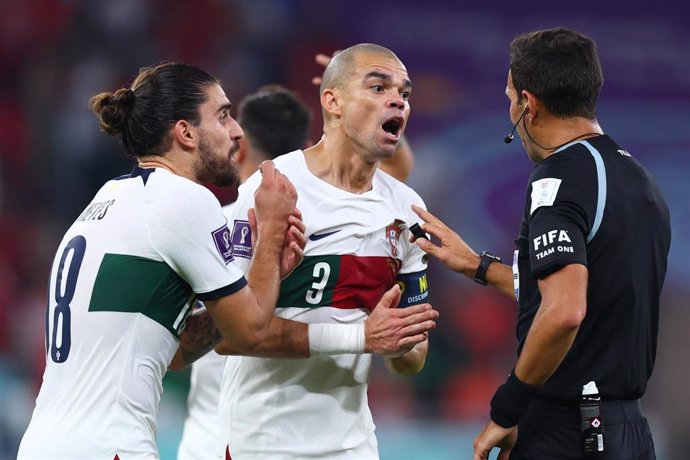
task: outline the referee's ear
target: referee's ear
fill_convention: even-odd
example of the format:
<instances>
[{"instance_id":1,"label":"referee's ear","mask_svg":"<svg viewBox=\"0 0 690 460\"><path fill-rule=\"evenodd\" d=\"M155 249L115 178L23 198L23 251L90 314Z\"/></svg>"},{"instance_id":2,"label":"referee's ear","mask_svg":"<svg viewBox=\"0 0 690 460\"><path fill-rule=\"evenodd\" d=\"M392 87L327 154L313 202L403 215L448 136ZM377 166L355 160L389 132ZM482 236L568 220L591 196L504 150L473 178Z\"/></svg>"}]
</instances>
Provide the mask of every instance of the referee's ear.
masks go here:
<instances>
[{"instance_id":1,"label":"referee's ear","mask_svg":"<svg viewBox=\"0 0 690 460\"><path fill-rule=\"evenodd\" d=\"M534 94L526 90L522 90L522 97L526 100L525 107L525 117L528 122L533 122L534 119L538 117L545 108L541 102Z\"/></svg>"}]
</instances>

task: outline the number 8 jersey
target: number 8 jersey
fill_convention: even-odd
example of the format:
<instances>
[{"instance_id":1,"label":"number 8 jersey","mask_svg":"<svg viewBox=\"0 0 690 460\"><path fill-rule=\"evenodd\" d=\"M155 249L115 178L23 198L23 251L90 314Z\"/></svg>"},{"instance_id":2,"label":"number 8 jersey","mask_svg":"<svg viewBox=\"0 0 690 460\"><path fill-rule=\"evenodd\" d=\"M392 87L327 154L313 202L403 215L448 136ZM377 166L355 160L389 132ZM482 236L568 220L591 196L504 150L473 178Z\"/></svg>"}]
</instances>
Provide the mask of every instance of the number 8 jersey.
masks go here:
<instances>
[{"instance_id":1,"label":"number 8 jersey","mask_svg":"<svg viewBox=\"0 0 690 460\"><path fill-rule=\"evenodd\" d=\"M282 282L275 315L305 323L362 323L388 288L398 281L403 289L400 307L426 302L426 263L423 251L409 241L410 233L408 227L419 220L411 209L412 203L424 207L423 201L413 190L380 170L376 170L371 191L360 194L349 193L333 186L313 175L308 168L301 150L274 159L276 166L296 187L298 194L297 206L302 213L308 238L303 262ZM221 435L232 457L238 459L334 458L360 460L378 459L378 455L373 423L367 400L367 387L371 370L372 355L313 356L307 359L271 359L247 357L227 357L220 400ZM247 272L252 254L253 236L247 220L247 210L254 206L254 193L261 180L258 172L242 186L230 220L233 257Z\"/></svg>"},{"instance_id":2,"label":"number 8 jersey","mask_svg":"<svg viewBox=\"0 0 690 460\"><path fill-rule=\"evenodd\" d=\"M242 272L231 263L230 233L218 202L208 189L163 169L143 169L136 167L131 174L106 183L66 233L58 249L51 272L46 319L46 367L32 419L20 447L18 459L113 460L117 454L121 459L157 459L156 432L156 415L162 388L162 378L178 346L179 338L191 306L197 299L212 300L232 293L247 285Z\"/></svg>"}]
</instances>

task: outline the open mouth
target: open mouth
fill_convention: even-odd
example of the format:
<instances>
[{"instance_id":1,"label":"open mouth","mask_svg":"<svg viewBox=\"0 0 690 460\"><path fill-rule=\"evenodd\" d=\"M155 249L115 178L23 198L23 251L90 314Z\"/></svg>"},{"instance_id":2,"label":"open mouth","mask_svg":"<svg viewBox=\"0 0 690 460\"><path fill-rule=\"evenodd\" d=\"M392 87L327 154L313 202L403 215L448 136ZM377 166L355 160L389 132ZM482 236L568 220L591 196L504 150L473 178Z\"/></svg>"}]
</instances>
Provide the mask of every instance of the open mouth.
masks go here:
<instances>
[{"instance_id":1,"label":"open mouth","mask_svg":"<svg viewBox=\"0 0 690 460\"><path fill-rule=\"evenodd\" d=\"M403 125L403 119L400 117L394 117L383 123L382 128L385 132L396 138L399 137L401 129Z\"/></svg>"}]
</instances>

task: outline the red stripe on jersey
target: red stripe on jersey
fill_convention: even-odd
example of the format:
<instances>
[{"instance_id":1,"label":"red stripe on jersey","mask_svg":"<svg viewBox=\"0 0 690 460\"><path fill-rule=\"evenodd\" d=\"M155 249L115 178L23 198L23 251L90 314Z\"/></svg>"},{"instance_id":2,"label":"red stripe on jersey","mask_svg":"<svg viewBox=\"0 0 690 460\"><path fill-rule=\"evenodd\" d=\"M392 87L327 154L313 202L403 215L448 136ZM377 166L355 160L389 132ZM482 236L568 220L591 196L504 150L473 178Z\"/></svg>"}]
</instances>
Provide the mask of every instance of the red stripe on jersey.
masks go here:
<instances>
[{"instance_id":1,"label":"red stripe on jersey","mask_svg":"<svg viewBox=\"0 0 690 460\"><path fill-rule=\"evenodd\" d=\"M333 291L331 306L342 309L363 308L373 309L387 289L391 287L394 283L401 264L399 260L390 257L370 256L341 255L339 275Z\"/></svg>"}]
</instances>

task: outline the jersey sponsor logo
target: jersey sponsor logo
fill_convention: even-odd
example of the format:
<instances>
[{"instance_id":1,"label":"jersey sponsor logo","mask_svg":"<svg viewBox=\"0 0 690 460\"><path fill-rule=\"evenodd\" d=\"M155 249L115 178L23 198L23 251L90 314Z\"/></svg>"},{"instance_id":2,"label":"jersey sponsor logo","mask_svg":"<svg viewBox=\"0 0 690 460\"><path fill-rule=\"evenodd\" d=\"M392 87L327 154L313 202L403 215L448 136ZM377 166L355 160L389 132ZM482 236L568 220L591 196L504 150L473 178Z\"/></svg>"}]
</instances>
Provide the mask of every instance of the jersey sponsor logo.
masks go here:
<instances>
[{"instance_id":1,"label":"jersey sponsor logo","mask_svg":"<svg viewBox=\"0 0 690 460\"><path fill-rule=\"evenodd\" d=\"M530 215L538 208L544 206L552 206L555 201L560 186L562 181L561 179L553 178L545 178L532 182L531 201Z\"/></svg>"},{"instance_id":2,"label":"jersey sponsor logo","mask_svg":"<svg viewBox=\"0 0 690 460\"><path fill-rule=\"evenodd\" d=\"M398 257L399 239L403 229L403 223L400 219L395 219L393 223L389 224L385 229L386 237L391 247L391 252L393 257Z\"/></svg>"},{"instance_id":3,"label":"jersey sponsor logo","mask_svg":"<svg viewBox=\"0 0 690 460\"><path fill-rule=\"evenodd\" d=\"M234 256L246 258L251 258L253 254L252 245L252 239L251 228L248 221L240 220L234 220L233 229L231 238L232 254Z\"/></svg>"},{"instance_id":4,"label":"jersey sponsor logo","mask_svg":"<svg viewBox=\"0 0 690 460\"><path fill-rule=\"evenodd\" d=\"M551 230L533 239L534 250L536 259L539 260L544 258L557 252L562 253L574 253L574 247L567 231L563 230Z\"/></svg>"},{"instance_id":5,"label":"jersey sponsor logo","mask_svg":"<svg viewBox=\"0 0 690 460\"><path fill-rule=\"evenodd\" d=\"M317 241L321 239L325 238L341 231L341 229L339 229L334 231L319 233L314 233L309 236L309 240L313 241Z\"/></svg>"},{"instance_id":6,"label":"jersey sponsor logo","mask_svg":"<svg viewBox=\"0 0 690 460\"><path fill-rule=\"evenodd\" d=\"M233 260L233 252L231 242L231 238L230 231L226 224L211 233L214 239L215 245L219 253L226 264Z\"/></svg>"},{"instance_id":7,"label":"jersey sponsor logo","mask_svg":"<svg viewBox=\"0 0 690 460\"><path fill-rule=\"evenodd\" d=\"M620 155L624 156L631 157L631 156L627 151L622 149L618 149L617 151Z\"/></svg>"}]
</instances>

